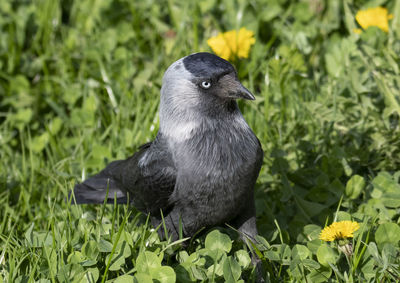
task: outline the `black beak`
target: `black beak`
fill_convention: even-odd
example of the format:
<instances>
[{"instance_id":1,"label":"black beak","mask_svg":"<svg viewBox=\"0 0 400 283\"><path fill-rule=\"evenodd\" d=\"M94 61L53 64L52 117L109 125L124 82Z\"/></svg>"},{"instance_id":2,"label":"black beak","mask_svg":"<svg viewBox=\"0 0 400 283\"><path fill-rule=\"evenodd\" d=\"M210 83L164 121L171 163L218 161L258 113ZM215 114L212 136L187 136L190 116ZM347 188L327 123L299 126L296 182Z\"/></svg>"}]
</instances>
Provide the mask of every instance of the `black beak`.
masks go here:
<instances>
[{"instance_id":1,"label":"black beak","mask_svg":"<svg viewBox=\"0 0 400 283\"><path fill-rule=\"evenodd\" d=\"M234 99L238 99L255 100L254 96L248 89L243 86L237 78L238 77L231 75L233 74L230 74L226 75L220 79L221 84L225 86L225 92L224 96L228 98Z\"/></svg>"},{"instance_id":2,"label":"black beak","mask_svg":"<svg viewBox=\"0 0 400 283\"><path fill-rule=\"evenodd\" d=\"M255 98L253 94L246 88L240 83L238 84L240 84L237 95L238 95L238 99L239 98L250 100L255 100Z\"/></svg>"}]
</instances>

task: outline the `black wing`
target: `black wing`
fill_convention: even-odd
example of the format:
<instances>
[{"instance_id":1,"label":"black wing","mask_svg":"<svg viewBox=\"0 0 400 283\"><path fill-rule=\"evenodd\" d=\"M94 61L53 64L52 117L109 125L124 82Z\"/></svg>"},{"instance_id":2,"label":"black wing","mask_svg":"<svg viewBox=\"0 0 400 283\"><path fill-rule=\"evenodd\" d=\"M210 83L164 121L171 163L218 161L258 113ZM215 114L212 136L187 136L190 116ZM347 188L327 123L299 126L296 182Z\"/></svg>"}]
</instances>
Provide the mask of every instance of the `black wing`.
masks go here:
<instances>
[{"instance_id":1,"label":"black wing","mask_svg":"<svg viewBox=\"0 0 400 283\"><path fill-rule=\"evenodd\" d=\"M176 170L171 155L164 144L160 140L156 139L154 143L148 146L147 150L142 149L141 153L137 158L133 157L127 161L127 167L125 173L121 176L122 186L129 194L135 207L144 212L156 215L160 214L160 209L167 211L170 205L169 199L175 187L176 179Z\"/></svg>"},{"instance_id":2,"label":"black wing","mask_svg":"<svg viewBox=\"0 0 400 283\"><path fill-rule=\"evenodd\" d=\"M140 147L139 151L129 158L125 160L114 161L108 165L105 169L82 183L75 186L74 191L75 199L77 204L86 203L103 203L106 197L108 189L107 203L113 203L115 195L117 198L117 203L124 203L131 202L138 210L155 215L159 214L160 209L167 210L169 206L169 198L175 187L176 175L176 171L169 153L161 142L156 142L146 144Z\"/></svg>"}]
</instances>

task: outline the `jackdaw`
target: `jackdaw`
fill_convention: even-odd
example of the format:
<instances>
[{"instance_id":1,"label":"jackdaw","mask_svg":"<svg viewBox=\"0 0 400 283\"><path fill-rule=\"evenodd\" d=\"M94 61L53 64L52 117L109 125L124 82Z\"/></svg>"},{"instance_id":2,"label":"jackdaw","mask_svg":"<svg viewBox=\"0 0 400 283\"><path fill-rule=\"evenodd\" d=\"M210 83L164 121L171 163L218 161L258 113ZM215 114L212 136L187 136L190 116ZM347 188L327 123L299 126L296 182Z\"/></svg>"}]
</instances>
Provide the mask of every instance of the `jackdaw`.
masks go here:
<instances>
[{"instance_id":1,"label":"jackdaw","mask_svg":"<svg viewBox=\"0 0 400 283\"><path fill-rule=\"evenodd\" d=\"M255 100L254 96L239 82L235 68L228 61L209 53L196 53L180 59L172 64L165 72L162 83L159 116L159 131L154 141L145 144L132 156L127 159L112 162L99 173L74 187L75 202L79 204L88 203L103 203L107 195L107 202L113 203L116 195L116 203L131 203L139 210L149 215L155 227L164 221L169 235L176 241L181 231L184 237L192 236L201 229L228 224L238 229L242 238L249 237L253 239L257 233L255 216L254 187L263 161L263 153L259 140L246 122L237 105L236 99Z\"/></svg>"}]
</instances>

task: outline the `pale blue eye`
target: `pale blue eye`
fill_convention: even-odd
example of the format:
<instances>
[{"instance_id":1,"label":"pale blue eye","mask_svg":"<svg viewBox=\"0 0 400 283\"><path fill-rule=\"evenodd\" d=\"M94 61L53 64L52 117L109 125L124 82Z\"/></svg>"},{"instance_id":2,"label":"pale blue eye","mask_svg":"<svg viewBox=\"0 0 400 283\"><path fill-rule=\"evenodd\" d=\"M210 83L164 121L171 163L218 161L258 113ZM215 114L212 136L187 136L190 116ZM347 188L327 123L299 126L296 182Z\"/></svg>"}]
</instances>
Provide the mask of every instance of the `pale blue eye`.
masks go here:
<instances>
[{"instance_id":1,"label":"pale blue eye","mask_svg":"<svg viewBox=\"0 0 400 283\"><path fill-rule=\"evenodd\" d=\"M204 81L201 83L201 87L205 89L207 89L211 87L211 83L208 81Z\"/></svg>"}]
</instances>

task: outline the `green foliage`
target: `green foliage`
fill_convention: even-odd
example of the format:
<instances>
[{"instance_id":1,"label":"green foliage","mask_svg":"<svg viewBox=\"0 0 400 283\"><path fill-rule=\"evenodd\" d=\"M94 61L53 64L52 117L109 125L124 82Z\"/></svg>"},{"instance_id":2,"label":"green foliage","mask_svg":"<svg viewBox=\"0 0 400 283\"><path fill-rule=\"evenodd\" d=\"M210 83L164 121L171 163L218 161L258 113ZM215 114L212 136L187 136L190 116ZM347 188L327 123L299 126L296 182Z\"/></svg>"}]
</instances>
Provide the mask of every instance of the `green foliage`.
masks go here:
<instances>
[{"instance_id":1,"label":"green foliage","mask_svg":"<svg viewBox=\"0 0 400 283\"><path fill-rule=\"evenodd\" d=\"M0 282L253 282L258 274L251 261L255 254L261 259L263 275L271 282L396 282L400 280L400 182L400 1L286 1L264 0L247 1L209 0L200 1L54 0L22 1L0 1ZM215 32L235 29L243 26L255 32L256 40L249 57L235 62L240 79L256 96L256 102L238 102L246 119L259 138L265 152L264 164L256 188L257 222L260 236L246 247L232 229L208 231L189 241L185 239L175 242L161 241L146 219L133 208L108 206L71 206L64 200L74 184L103 168L110 160L126 158L142 144L154 138L158 128L157 112L163 71L178 58L197 51L211 51L206 42ZM352 245L353 255L347 258L336 242L326 243L318 239L321 229L332 221L355 220L362 226L347 243ZM393 16L388 33L371 26L359 35L352 31L358 26L354 16L358 10L379 5L386 7Z\"/></svg>"}]
</instances>

